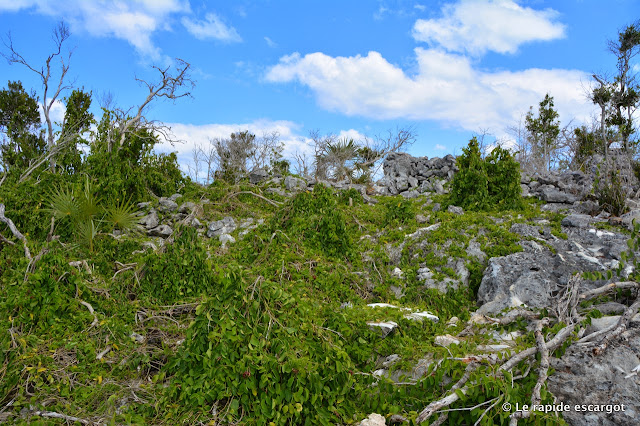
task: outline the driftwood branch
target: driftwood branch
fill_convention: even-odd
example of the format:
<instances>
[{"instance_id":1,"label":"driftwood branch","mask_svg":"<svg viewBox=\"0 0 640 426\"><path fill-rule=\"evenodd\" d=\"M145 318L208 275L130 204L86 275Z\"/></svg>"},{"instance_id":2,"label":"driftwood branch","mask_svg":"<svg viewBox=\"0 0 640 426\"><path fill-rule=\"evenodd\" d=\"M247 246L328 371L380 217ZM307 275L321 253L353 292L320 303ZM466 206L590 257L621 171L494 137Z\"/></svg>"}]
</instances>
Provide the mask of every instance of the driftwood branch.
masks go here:
<instances>
[{"instance_id":1,"label":"driftwood branch","mask_svg":"<svg viewBox=\"0 0 640 426\"><path fill-rule=\"evenodd\" d=\"M91 325L91 327L97 326L99 322L96 314L93 307L87 302L83 301L79 301L79 303L86 307L92 315L93 315L94 319Z\"/></svg>"},{"instance_id":2,"label":"driftwood branch","mask_svg":"<svg viewBox=\"0 0 640 426\"><path fill-rule=\"evenodd\" d=\"M546 344L542 332L543 327L548 324L549 320L550 319L546 318L545 319L538 321L534 332L536 340L537 353L540 353L541 357L540 365L538 371L538 378L532 392L531 401L532 406L536 406L540 404L541 400L541 390L547 379L549 366L549 349ZM529 418L533 412L532 410L523 410L513 413L510 417L510 426L514 426L518 424L518 419Z\"/></svg>"},{"instance_id":3,"label":"driftwood branch","mask_svg":"<svg viewBox=\"0 0 640 426\"><path fill-rule=\"evenodd\" d=\"M611 341L623 333L627 328L628 324L631 319L637 312L640 307L640 292L632 305L628 308L620 318L615 328L611 332L611 333L605 336L596 347L592 350L593 354L597 356L602 354L607 348Z\"/></svg>"},{"instance_id":4,"label":"driftwood branch","mask_svg":"<svg viewBox=\"0 0 640 426\"><path fill-rule=\"evenodd\" d=\"M24 249L25 255L29 260L32 260L32 257L28 247L26 238L16 227L12 220L5 216L5 205L0 202L0 221L6 224L9 228L13 235L17 238L22 241Z\"/></svg>"},{"instance_id":5,"label":"driftwood branch","mask_svg":"<svg viewBox=\"0 0 640 426\"><path fill-rule=\"evenodd\" d=\"M62 414L56 412L46 411L35 411L29 414L33 415L48 418L53 418L60 419L64 420L68 422L77 422L88 425L99 424L88 420Z\"/></svg>"},{"instance_id":6,"label":"driftwood branch","mask_svg":"<svg viewBox=\"0 0 640 426\"><path fill-rule=\"evenodd\" d=\"M580 300L588 300L601 295L611 292L616 289L635 289L640 288L640 284L636 282L630 281L626 281L622 282L616 282L607 284L593 290L587 291L580 295Z\"/></svg>"},{"instance_id":7,"label":"driftwood branch","mask_svg":"<svg viewBox=\"0 0 640 426\"><path fill-rule=\"evenodd\" d=\"M472 362L466 366L464 375L461 378L450 390L450 394L444 398L433 402L422 410L416 420L418 423L422 423L440 409L446 407L459 400L458 394L455 390L460 390L461 394L466 394L467 390L466 384L468 381L471 375L477 368L479 364Z\"/></svg>"},{"instance_id":8,"label":"driftwood branch","mask_svg":"<svg viewBox=\"0 0 640 426\"><path fill-rule=\"evenodd\" d=\"M522 351L514 355L505 362L499 367L499 371L509 371L514 368L517 364L534 355L542 348L542 351L547 353L547 363L546 367L541 364L541 368L548 370L548 354L559 347L571 334L577 324L572 324L568 325L559 331L554 338L545 344L545 349L541 346L544 341L542 337L542 328L549 319L545 319L538 321L539 335L536 335L537 346ZM466 367L465 374L459 382L451 388L448 395L441 399L433 402L423 409L416 419L417 423L421 423L443 408L459 400L459 395L455 392L458 388L464 395L468 390L468 386L464 384L469 380L470 375L478 365L473 362ZM442 420L439 417L438 421Z\"/></svg>"}]
</instances>

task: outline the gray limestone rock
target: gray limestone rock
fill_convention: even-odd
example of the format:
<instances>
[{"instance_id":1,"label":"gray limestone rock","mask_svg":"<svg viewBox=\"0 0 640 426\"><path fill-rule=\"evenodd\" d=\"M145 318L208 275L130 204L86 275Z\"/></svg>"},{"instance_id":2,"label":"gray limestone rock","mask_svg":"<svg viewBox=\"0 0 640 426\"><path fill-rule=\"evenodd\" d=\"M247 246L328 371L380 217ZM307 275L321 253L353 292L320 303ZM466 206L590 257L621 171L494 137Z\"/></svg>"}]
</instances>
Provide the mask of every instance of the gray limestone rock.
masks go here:
<instances>
[{"instance_id":1,"label":"gray limestone rock","mask_svg":"<svg viewBox=\"0 0 640 426\"><path fill-rule=\"evenodd\" d=\"M152 209L147 215L140 219L139 223L145 228L148 230L157 227L159 224L159 218L156 211Z\"/></svg>"},{"instance_id":2,"label":"gray limestone rock","mask_svg":"<svg viewBox=\"0 0 640 426\"><path fill-rule=\"evenodd\" d=\"M147 231L148 236L155 236L163 238L167 238L173 233L173 229L169 226L164 224L156 227Z\"/></svg>"},{"instance_id":3,"label":"gray limestone rock","mask_svg":"<svg viewBox=\"0 0 640 426\"><path fill-rule=\"evenodd\" d=\"M593 409L583 413L572 409L563 413L563 417L568 424L577 426L598 425L612 426L617 425L634 425L640 423L640 377L631 374L632 370L640 365L640 335L633 328L624 333L625 344L612 344L601 356L593 356L590 351L578 346L571 347L560 359L551 356L550 363L555 373L548 378L548 389L557 399L558 403L569 404L572 408L576 405L585 405L610 406L609 410L605 409L597 411Z\"/></svg>"},{"instance_id":4,"label":"gray limestone rock","mask_svg":"<svg viewBox=\"0 0 640 426\"><path fill-rule=\"evenodd\" d=\"M259 183L265 181L268 177L269 176L266 170L262 169L257 169L249 174L249 177L250 183L254 185Z\"/></svg>"},{"instance_id":5,"label":"gray limestone rock","mask_svg":"<svg viewBox=\"0 0 640 426\"><path fill-rule=\"evenodd\" d=\"M159 204L158 209L162 212L173 212L177 210L178 208L178 204L174 201L170 199L163 197L159 199Z\"/></svg>"},{"instance_id":6,"label":"gray limestone rock","mask_svg":"<svg viewBox=\"0 0 640 426\"><path fill-rule=\"evenodd\" d=\"M300 178L298 178L291 176L286 176L284 179L284 184L286 189L290 191L299 191L304 190L307 188L307 184L305 180Z\"/></svg>"},{"instance_id":7,"label":"gray limestone rock","mask_svg":"<svg viewBox=\"0 0 640 426\"><path fill-rule=\"evenodd\" d=\"M234 231L237 227L235 221L232 217L227 216L221 220L215 221L210 223L207 229L207 237L212 238L210 237L219 236L223 234L228 234Z\"/></svg>"}]
</instances>

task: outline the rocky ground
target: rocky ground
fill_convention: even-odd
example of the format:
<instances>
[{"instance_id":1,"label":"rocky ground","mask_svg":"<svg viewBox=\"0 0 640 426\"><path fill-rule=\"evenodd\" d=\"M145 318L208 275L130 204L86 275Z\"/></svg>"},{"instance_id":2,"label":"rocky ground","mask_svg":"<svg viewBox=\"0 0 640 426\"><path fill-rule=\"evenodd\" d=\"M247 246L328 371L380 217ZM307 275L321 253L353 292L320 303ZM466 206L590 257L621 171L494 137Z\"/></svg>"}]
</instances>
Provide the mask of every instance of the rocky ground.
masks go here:
<instances>
[{"instance_id":1,"label":"rocky ground","mask_svg":"<svg viewBox=\"0 0 640 426\"><path fill-rule=\"evenodd\" d=\"M253 214L216 210L218 206L240 196L281 208L292 196L309 191L321 183L340 191L354 190L372 207L398 194L418 208L409 221L390 230L362 225L355 216L361 269L348 271L359 299L333 301L339 309L361 315L382 343L402 336L406 339L414 324L437 323L438 334L431 337L433 346L442 348L450 355L440 359L435 351L416 354L411 359L387 349L380 349L371 374L382 385L383 379L396 387L411 386L432 375L447 358L468 365L462 377L441 376L442 395L414 414L415 422L447 422L448 409L474 388L474 371L482 365L526 379L530 369L514 371L523 360L541 358L540 366L535 368L538 382L529 398L533 404L551 400L574 408L561 412L565 422L574 425L606 425L640 423L639 403L640 341L636 275L629 243L634 218L640 217L640 202L629 198L630 212L618 218L600 210L590 195L593 178L581 172L552 173L546 176L522 176L522 195L537 202L537 210L501 215L476 215L455 206L440 207L456 169L454 158L415 158L405 154L391 154L384 164L385 177L372 187L345 182L320 182L291 176L281 177L258 171L250 176L250 187L226 194L214 202L206 198L184 200L182 194L138 204L145 237L140 252L159 251L173 243L174 232L180 224L195 228L202 239L211 242L207 256L232 259L233 247L253 238L269 218ZM450 296L471 288L476 296L476 309L465 319L420 307L421 294ZM409 420L411 413L371 413L360 425L399 424ZM502 422L528 418L532 412L507 410ZM488 401L483 416L507 400L499 396ZM140 344L147 344L149 337L140 329L130 335ZM114 277L133 268L121 262ZM184 337L175 337L170 346L179 347ZM558 326L543 334L552 320ZM79 270L88 267L80 262L75 265ZM23 409L22 418L33 411ZM5 419L11 419L5 406ZM573 409L586 404L585 410Z\"/></svg>"}]
</instances>

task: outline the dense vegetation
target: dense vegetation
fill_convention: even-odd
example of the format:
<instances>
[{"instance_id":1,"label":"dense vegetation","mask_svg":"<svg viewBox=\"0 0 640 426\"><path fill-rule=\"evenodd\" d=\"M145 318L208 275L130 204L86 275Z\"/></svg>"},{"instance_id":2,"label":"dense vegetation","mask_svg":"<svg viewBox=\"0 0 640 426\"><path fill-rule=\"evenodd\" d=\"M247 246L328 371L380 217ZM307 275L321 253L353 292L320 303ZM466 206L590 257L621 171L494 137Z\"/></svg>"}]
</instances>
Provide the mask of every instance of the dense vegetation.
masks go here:
<instances>
[{"instance_id":1,"label":"dense vegetation","mask_svg":"<svg viewBox=\"0 0 640 426\"><path fill-rule=\"evenodd\" d=\"M514 154L498 146L485 156L475 137L457 160L459 170L446 195L376 198L377 203L365 203L364 194L356 190L337 191L320 183L291 197L281 195L282 182L250 185L248 174L260 169L289 176L290 171L277 140L242 132L215 142L204 186L181 174L175 154L156 154L153 149L164 129L142 115L146 105L159 97L174 99L187 95L189 65L179 60L177 70L159 69L161 81L147 84L150 93L134 115L122 109L103 109L99 122L90 112L92 94L78 88L67 95L65 120L55 131L45 107L45 123L40 123L37 94L27 92L19 81L10 81L0 95L2 122L0 204L0 421L26 424L56 418L71 422L108 422L112 424L213 424L282 425L353 424L372 412L400 416L414 424L420 410L443 395L466 372L469 354L490 341L489 333L526 329L523 321L473 332L460 345L436 345L435 336L460 333L476 307L476 293L488 261L466 251L472 241L490 258L520 251L519 237L510 232L513 223L544 219L560 238L560 215L541 211L537 202L520 198L520 168L536 163L540 170L580 164L558 160L558 129L551 96L541 102L538 115L527 115L530 151ZM517 379L490 362L480 362L469 385L448 414L447 424L505 424L510 414L499 409L499 402L528 404L536 382L535 373ZM375 147L333 137L317 138L316 177L370 183L375 163L416 138L410 131L402 130ZM606 159L611 133L619 136L626 154L635 148L630 111L639 98L624 74L594 93L594 102L602 106L602 128L574 130L581 163L601 151ZM136 224L147 208L176 193L181 204L193 202L189 217L205 225L228 216L258 224L231 245L204 236L205 231L160 210L160 222L174 226L171 235L163 240L148 237ZM615 173L606 166L595 191L603 208L625 211L625 199ZM427 267L438 281L462 279L450 259L460 259L469 273L466 283L441 292L425 286L418 272ZM404 310L368 307L369 303L389 303L438 316L438 321L408 319ZM640 45L637 27L620 34L620 55ZM562 420L540 412L520 421L525 424L557 424ZM368 322L395 321L397 329L385 337ZM388 375L376 373L391 354L400 356ZM516 339L515 350L536 345L530 332ZM513 365L513 371L529 372L529 360ZM440 205L465 207L463 215L449 212ZM553 403L553 396L542 389L540 403ZM545 325L544 333L556 333L563 325ZM419 380L412 380L415 366L425 367ZM60 27L57 52L68 34Z\"/></svg>"}]
</instances>

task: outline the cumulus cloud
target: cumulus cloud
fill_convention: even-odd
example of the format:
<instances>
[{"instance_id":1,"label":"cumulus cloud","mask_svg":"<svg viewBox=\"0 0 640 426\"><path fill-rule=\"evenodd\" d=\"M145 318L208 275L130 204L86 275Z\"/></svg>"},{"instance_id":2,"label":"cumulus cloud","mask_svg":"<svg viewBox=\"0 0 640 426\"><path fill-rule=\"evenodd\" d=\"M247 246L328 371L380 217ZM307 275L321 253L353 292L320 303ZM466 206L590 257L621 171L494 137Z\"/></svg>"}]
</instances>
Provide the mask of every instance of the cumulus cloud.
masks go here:
<instances>
[{"instance_id":1,"label":"cumulus cloud","mask_svg":"<svg viewBox=\"0 0 640 426\"><path fill-rule=\"evenodd\" d=\"M53 123L62 123L66 112L66 107L64 103L58 99L53 104L50 111L50 118ZM45 118L44 113L43 106L40 102L38 106L41 122L45 124ZM50 102L50 99L47 100Z\"/></svg>"},{"instance_id":2,"label":"cumulus cloud","mask_svg":"<svg viewBox=\"0 0 640 426\"><path fill-rule=\"evenodd\" d=\"M72 32L84 32L96 37L112 37L126 41L143 57L155 61L168 60L153 40L153 35L159 31L170 31L174 16L182 16L182 23L193 36L202 39L212 38L227 41L240 41L240 37L234 28L227 25L214 13L208 13L203 21L188 17L192 14L188 0L145 0L129 1L105 0L67 0L63 2L52 0L0 0L0 11L14 12L23 9L31 9L37 13L64 20L70 24Z\"/></svg>"},{"instance_id":3,"label":"cumulus cloud","mask_svg":"<svg viewBox=\"0 0 640 426\"><path fill-rule=\"evenodd\" d=\"M182 18L181 22L189 32L195 37L202 40L212 39L227 42L239 42L243 40L234 28L224 23L219 16L214 13L207 13L204 20L196 20L185 17Z\"/></svg>"},{"instance_id":4,"label":"cumulus cloud","mask_svg":"<svg viewBox=\"0 0 640 426\"><path fill-rule=\"evenodd\" d=\"M475 68L469 58L435 49L416 48L415 53L418 71L415 75L409 75L399 67L390 63L377 52L370 52L365 56L333 57L320 53L313 53L302 56L296 53L281 58L278 64L270 68L265 76L267 81L280 83L297 82L306 86L313 92L319 104L325 109L350 115L378 119L436 120L449 125L472 131L483 128L503 129L517 121L530 105L537 105L547 92L554 96L556 106L564 119L587 119L593 109L584 94L582 82L588 81L589 75L581 71L557 69L530 69L519 71L492 72Z\"/></svg>"},{"instance_id":5,"label":"cumulus cloud","mask_svg":"<svg viewBox=\"0 0 640 426\"><path fill-rule=\"evenodd\" d=\"M294 122L283 120L257 120L252 122L232 124L223 124L219 123L198 125L179 123L164 123L170 127L176 139L182 141L173 145L166 141L155 146L156 151L162 153L177 152L178 160L183 171L188 172L188 167L192 162L192 155L194 150L197 146L208 147L210 138L228 138L231 133L247 130L259 137L276 131L284 145L284 158L290 158L297 152L305 152L309 154L312 152L307 138L302 137L298 132L300 126Z\"/></svg>"},{"instance_id":6,"label":"cumulus cloud","mask_svg":"<svg viewBox=\"0 0 640 426\"><path fill-rule=\"evenodd\" d=\"M474 55L481 55L489 51L501 53L515 53L521 44L536 41L548 41L564 37L565 26L556 21L559 14L552 9L538 10L521 6L512 0L461 0L454 4L447 4L442 9L442 17L435 19L420 19L416 21L412 33L415 40L441 47L452 52L464 52Z\"/></svg>"},{"instance_id":7,"label":"cumulus cloud","mask_svg":"<svg viewBox=\"0 0 640 426\"><path fill-rule=\"evenodd\" d=\"M73 32L81 31L97 37L113 37L127 41L143 56L155 60L163 59L159 48L153 43L152 38L153 33L159 30L167 30L170 15L177 13L185 13L190 11L188 0L141 0L133 2L126 2L103 0L90 1L78 0L68 0L64 2L45 0L21 0L16 2L11 0L5 1L0 0L0 10L15 11L25 8L34 9L35 12L68 21Z\"/></svg>"}]
</instances>

